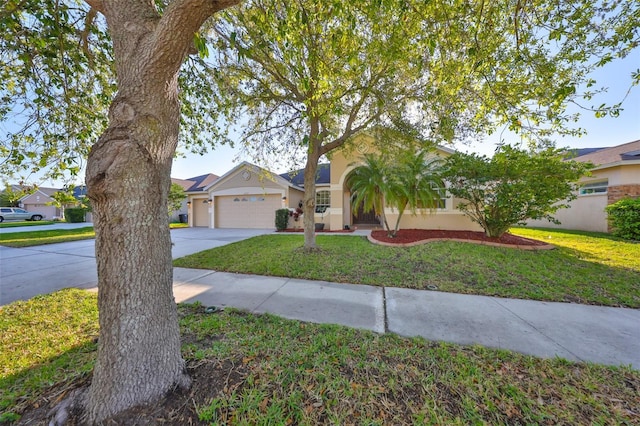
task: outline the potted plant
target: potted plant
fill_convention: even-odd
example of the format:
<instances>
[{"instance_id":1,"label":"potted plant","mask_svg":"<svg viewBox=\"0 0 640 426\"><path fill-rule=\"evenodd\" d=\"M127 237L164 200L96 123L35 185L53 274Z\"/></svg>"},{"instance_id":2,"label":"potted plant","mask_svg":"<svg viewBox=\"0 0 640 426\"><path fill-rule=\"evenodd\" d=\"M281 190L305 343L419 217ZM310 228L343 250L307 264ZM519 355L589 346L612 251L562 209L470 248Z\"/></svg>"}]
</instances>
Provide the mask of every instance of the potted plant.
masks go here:
<instances>
[{"instance_id":1,"label":"potted plant","mask_svg":"<svg viewBox=\"0 0 640 426\"><path fill-rule=\"evenodd\" d=\"M319 213L321 213L321 218L322 222L318 223L315 223L315 231L321 231L323 230L325 225L323 221L324 217L324 213L326 212L326 206L320 209Z\"/></svg>"}]
</instances>

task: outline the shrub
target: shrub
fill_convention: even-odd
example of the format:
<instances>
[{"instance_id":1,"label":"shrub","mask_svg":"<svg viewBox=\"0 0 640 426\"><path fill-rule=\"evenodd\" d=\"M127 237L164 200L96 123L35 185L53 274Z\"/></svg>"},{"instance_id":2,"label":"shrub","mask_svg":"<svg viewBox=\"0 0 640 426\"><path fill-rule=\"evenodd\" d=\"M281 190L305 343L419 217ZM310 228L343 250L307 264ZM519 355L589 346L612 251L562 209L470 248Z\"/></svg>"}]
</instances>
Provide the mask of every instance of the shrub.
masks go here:
<instances>
[{"instance_id":1,"label":"shrub","mask_svg":"<svg viewBox=\"0 0 640 426\"><path fill-rule=\"evenodd\" d=\"M553 215L561 208L568 207L568 202L575 198L576 182L592 165L573 161L564 161L562 151L550 148L535 152L527 151L504 144L491 158L474 154L457 153L447 158L444 178L450 183L449 192L456 197L463 199L467 203L460 203L457 208L482 227L488 237L499 237L513 225L526 223L527 219L546 219L553 223L560 224Z\"/></svg>"},{"instance_id":2,"label":"shrub","mask_svg":"<svg viewBox=\"0 0 640 426\"><path fill-rule=\"evenodd\" d=\"M605 210L607 212L609 222L612 228L613 234L622 238L630 240L635 240L640 241L640 198L624 198L606 207Z\"/></svg>"},{"instance_id":3,"label":"shrub","mask_svg":"<svg viewBox=\"0 0 640 426\"><path fill-rule=\"evenodd\" d=\"M286 229L288 225L289 215L289 209L283 208L284 209L280 209L276 210L275 221L276 230L281 231Z\"/></svg>"},{"instance_id":4,"label":"shrub","mask_svg":"<svg viewBox=\"0 0 640 426\"><path fill-rule=\"evenodd\" d=\"M86 209L80 207L76 208L69 208L65 209L64 213L66 222L73 223L78 223L85 222L85 217Z\"/></svg>"}]
</instances>

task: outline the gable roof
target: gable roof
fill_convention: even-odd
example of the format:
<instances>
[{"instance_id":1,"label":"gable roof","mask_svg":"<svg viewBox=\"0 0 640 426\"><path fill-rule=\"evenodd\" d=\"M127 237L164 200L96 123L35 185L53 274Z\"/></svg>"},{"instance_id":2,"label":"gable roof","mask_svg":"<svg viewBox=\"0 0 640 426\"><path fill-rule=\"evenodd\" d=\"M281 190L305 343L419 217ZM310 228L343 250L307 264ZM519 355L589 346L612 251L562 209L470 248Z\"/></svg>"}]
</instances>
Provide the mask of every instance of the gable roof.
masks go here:
<instances>
[{"instance_id":1,"label":"gable roof","mask_svg":"<svg viewBox=\"0 0 640 426\"><path fill-rule=\"evenodd\" d=\"M31 191L19 199L19 201L23 201L32 196L37 194L38 193L42 194L46 197L50 199L53 194L61 190L60 189L54 188L41 187L37 187L36 191Z\"/></svg>"},{"instance_id":2,"label":"gable roof","mask_svg":"<svg viewBox=\"0 0 640 426\"><path fill-rule=\"evenodd\" d=\"M273 173L268 170L250 163L244 161L226 173L202 189L206 191L215 186L224 182L241 170L247 170L264 177L284 187L293 187L299 190L294 184L278 175Z\"/></svg>"},{"instance_id":3,"label":"gable roof","mask_svg":"<svg viewBox=\"0 0 640 426\"><path fill-rule=\"evenodd\" d=\"M171 178L172 183L175 183L179 185L187 192L203 192L206 188L214 182L220 178L217 175L210 173L186 179Z\"/></svg>"},{"instance_id":4,"label":"gable roof","mask_svg":"<svg viewBox=\"0 0 640 426\"><path fill-rule=\"evenodd\" d=\"M297 170L281 174L279 176L285 179L294 185L301 187L305 186L304 185L304 169ZM318 167L316 175L316 184L330 184L330 163L324 163L322 164L318 164Z\"/></svg>"},{"instance_id":5,"label":"gable roof","mask_svg":"<svg viewBox=\"0 0 640 426\"><path fill-rule=\"evenodd\" d=\"M186 191L194 184L194 183L195 182L187 179L171 178L171 180L172 184L176 184L181 186L185 192Z\"/></svg>"},{"instance_id":6,"label":"gable roof","mask_svg":"<svg viewBox=\"0 0 640 426\"><path fill-rule=\"evenodd\" d=\"M572 160L583 162L591 162L596 165L601 165L615 163L623 161L627 161L640 160L640 140L635 141L612 147L598 149L576 157Z\"/></svg>"}]
</instances>

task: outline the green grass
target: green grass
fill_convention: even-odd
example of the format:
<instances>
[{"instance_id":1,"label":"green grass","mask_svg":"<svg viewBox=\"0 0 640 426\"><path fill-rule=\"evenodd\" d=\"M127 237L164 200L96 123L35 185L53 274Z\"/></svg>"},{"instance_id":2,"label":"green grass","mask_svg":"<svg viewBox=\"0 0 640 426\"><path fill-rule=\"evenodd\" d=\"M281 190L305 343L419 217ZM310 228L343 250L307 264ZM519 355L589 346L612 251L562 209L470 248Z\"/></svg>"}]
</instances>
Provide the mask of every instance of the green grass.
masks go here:
<instances>
[{"instance_id":1,"label":"green grass","mask_svg":"<svg viewBox=\"0 0 640 426\"><path fill-rule=\"evenodd\" d=\"M264 235L191 255L174 261L174 266L234 272L371 285L423 289L436 284L441 291L551 301L563 301L614 306L640 307L640 244L630 243L602 234L598 235L558 231L517 229L514 233L548 241L558 245L556 250L528 251L455 242L436 242L408 248L377 246L360 237L319 235L316 239L322 251L311 253L302 252L303 237L296 235Z\"/></svg>"},{"instance_id":2,"label":"green grass","mask_svg":"<svg viewBox=\"0 0 640 426\"><path fill-rule=\"evenodd\" d=\"M91 226L73 229L59 229L38 231L5 233L0 234L0 245L12 247L27 247L48 244L75 241L95 238L94 228ZM188 224L178 223L170 223L170 229L183 228L188 227Z\"/></svg>"},{"instance_id":3,"label":"green grass","mask_svg":"<svg viewBox=\"0 0 640 426\"><path fill-rule=\"evenodd\" d=\"M174 229L187 228L189 227L188 223L181 223L174 222L170 223L170 229Z\"/></svg>"},{"instance_id":4,"label":"green grass","mask_svg":"<svg viewBox=\"0 0 640 426\"><path fill-rule=\"evenodd\" d=\"M87 375L93 368L96 346L94 340L98 332L96 295L83 290L69 289L47 295L39 296L27 301L21 301L0 307L0 422L23 409L31 401L53 385L62 386Z\"/></svg>"},{"instance_id":5,"label":"green grass","mask_svg":"<svg viewBox=\"0 0 640 426\"><path fill-rule=\"evenodd\" d=\"M58 222L50 221L6 221L1 223L0 224L0 228L7 228L18 227L31 226L50 225Z\"/></svg>"},{"instance_id":6,"label":"green grass","mask_svg":"<svg viewBox=\"0 0 640 426\"><path fill-rule=\"evenodd\" d=\"M39 245L74 241L95 238L95 233L92 226L79 228L64 230L60 229L36 231L5 233L0 234L0 245L12 247L27 247Z\"/></svg>"},{"instance_id":7,"label":"green grass","mask_svg":"<svg viewBox=\"0 0 640 426\"><path fill-rule=\"evenodd\" d=\"M640 372L624 367L615 368L592 364L572 363L559 359L545 360L504 351L431 342L328 325L318 325L286 320L270 315L256 316L233 310L207 315L201 305L179 305L184 356L194 379L194 387L185 397L185 406L193 407L200 420L214 424L244 425L249 424L512 424L633 424L639 421L637 391L640 387ZM95 359L97 324L96 294L79 290L66 290L0 308L0 421L19 418L25 407L41 403L44 395L51 399L76 384L86 382Z\"/></svg>"}]
</instances>

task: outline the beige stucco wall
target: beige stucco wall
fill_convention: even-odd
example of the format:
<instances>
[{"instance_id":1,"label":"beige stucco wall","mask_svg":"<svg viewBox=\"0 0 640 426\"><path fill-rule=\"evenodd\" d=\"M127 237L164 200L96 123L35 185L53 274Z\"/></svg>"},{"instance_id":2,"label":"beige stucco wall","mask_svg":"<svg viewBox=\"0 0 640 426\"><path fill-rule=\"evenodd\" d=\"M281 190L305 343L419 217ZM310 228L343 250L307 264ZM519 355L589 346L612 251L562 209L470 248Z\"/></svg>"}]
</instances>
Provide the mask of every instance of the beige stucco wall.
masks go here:
<instances>
[{"instance_id":1,"label":"beige stucco wall","mask_svg":"<svg viewBox=\"0 0 640 426\"><path fill-rule=\"evenodd\" d=\"M454 230L459 230L482 231L481 227L466 216L457 211L451 212L436 211L432 212L427 211L422 214L413 215L406 211L400 222L400 229L431 229ZM389 226L393 227L397 218L397 212L387 214Z\"/></svg>"},{"instance_id":2,"label":"beige stucco wall","mask_svg":"<svg viewBox=\"0 0 640 426\"><path fill-rule=\"evenodd\" d=\"M223 182L215 185L215 192L220 192L224 190L246 187L251 188L269 188L283 190L285 189L280 184L273 181L265 175L260 174L248 169L240 169L231 176L225 178ZM245 179L242 175L245 170L249 172L249 179Z\"/></svg>"},{"instance_id":3,"label":"beige stucco wall","mask_svg":"<svg viewBox=\"0 0 640 426\"><path fill-rule=\"evenodd\" d=\"M213 201L213 207L210 211L209 226L214 228L219 221L216 217L217 210L215 207L217 197L251 195L270 195L271 199L276 196L281 200L279 207L290 207L294 202L297 206L298 200L298 192L280 182L280 178L260 169L255 169L251 167L241 167L228 176L222 178L209 188L208 195ZM271 209L271 205L267 208Z\"/></svg>"},{"instance_id":4,"label":"beige stucco wall","mask_svg":"<svg viewBox=\"0 0 640 426\"><path fill-rule=\"evenodd\" d=\"M54 200L53 199L40 191L36 191L36 192L27 196L20 200L20 206L31 213L38 213L44 216L45 218L50 220L61 216L61 211L57 207L45 204Z\"/></svg>"},{"instance_id":5,"label":"beige stucco wall","mask_svg":"<svg viewBox=\"0 0 640 426\"><path fill-rule=\"evenodd\" d=\"M607 232L607 225L606 214L604 210L607 204L607 194L594 194L581 196L570 203L570 208L559 210L554 217L560 221L561 225L556 225L546 220L531 220L527 222L527 226L536 227L555 228L601 232Z\"/></svg>"}]
</instances>

